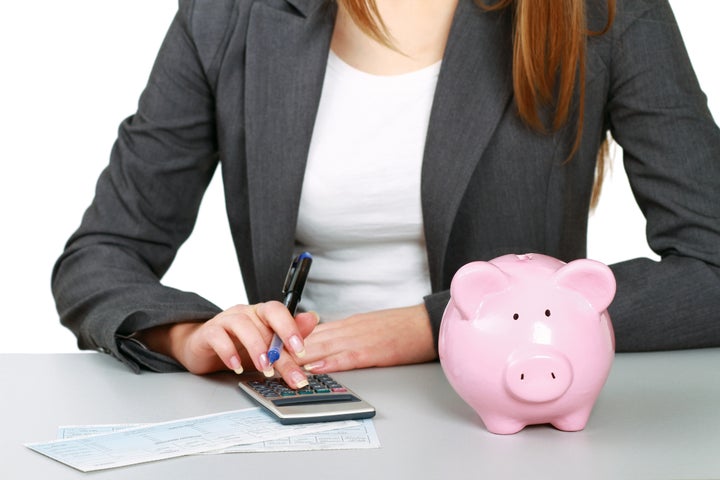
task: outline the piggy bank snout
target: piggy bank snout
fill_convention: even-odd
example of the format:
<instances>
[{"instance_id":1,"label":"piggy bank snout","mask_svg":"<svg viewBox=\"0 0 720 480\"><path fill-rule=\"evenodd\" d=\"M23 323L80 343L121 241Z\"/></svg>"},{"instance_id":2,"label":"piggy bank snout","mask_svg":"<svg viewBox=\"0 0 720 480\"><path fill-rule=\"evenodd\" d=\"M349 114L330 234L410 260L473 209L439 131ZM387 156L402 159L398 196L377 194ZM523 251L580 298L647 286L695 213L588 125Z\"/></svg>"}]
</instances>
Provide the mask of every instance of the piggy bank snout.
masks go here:
<instances>
[{"instance_id":1,"label":"piggy bank snout","mask_svg":"<svg viewBox=\"0 0 720 480\"><path fill-rule=\"evenodd\" d=\"M573 368L565 356L558 352L528 355L510 362L505 373L505 385L509 393L518 400L534 403L548 402L560 398L568 389L572 383L573 377Z\"/></svg>"}]
</instances>

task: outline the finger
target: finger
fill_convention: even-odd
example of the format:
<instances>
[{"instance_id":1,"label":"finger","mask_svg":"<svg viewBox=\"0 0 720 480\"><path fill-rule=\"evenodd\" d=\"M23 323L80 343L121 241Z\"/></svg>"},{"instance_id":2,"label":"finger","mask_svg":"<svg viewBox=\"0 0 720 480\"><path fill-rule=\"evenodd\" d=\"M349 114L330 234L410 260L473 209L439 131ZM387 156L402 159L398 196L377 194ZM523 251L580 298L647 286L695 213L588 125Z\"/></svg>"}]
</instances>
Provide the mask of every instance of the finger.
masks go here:
<instances>
[{"instance_id":1,"label":"finger","mask_svg":"<svg viewBox=\"0 0 720 480\"><path fill-rule=\"evenodd\" d=\"M303 388L309 384L306 373L297 365L291 355L290 355L285 351L283 351L279 359L274 364L277 371L289 386L296 389Z\"/></svg>"},{"instance_id":2,"label":"finger","mask_svg":"<svg viewBox=\"0 0 720 480\"><path fill-rule=\"evenodd\" d=\"M345 332L339 335L330 334L325 330L318 331L319 327L306 338L306 343L311 354L304 359L303 369L307 372L314 374L328 373L349 370L359 367L362 363L362 356L357 339L352 336L348 337Z\"/></svg>"},{"instance_id":3,"label":"finger","mask_svg":"<svg viewBox=\"0 0 720 480\"><path fill-rule=\"evenodd\" d=\"M310 335L319 324L320 320L319 315L315 312L304 312L296 315L295 319L296 321L297 327L303 339Z\"/></svg>"},{"instance_id":4,"label":"finger","mask_svg":"<svg viewBox=\"0 0 720 480\"><path fill-rule=\"evenodd\" d=\"M281 339L286 349L301 359L305 354L305 348L302 335L295 320L287 309L282 303L275 301L272 301L261 304L259 304L255 310L259 318L273 330Z\"/></svg>"},{"instance_id":5,"label":"finger","mask_svg":"<svg viewBox=\"0 0 720 480\"><path fill-rule=\"evenodd\" d=\"M226 315L223 320L224 327L231 331L236 340L243 346L254 365L257 370L261 371L267 376L272 376L274 373L267 356L267 339L270 334L270 332L258 318L256 311L257 307L248 307L241 312L235 313L231 315Z\"/></svg>"},{"instance_id":6,"label":"finger","mask_svg":"<svg viewBox=\"0 0 720 480\"><path fill-rule=\"evenodd\" d=\"M322 374L329 373L352 370L358 368L365 363L357 351L350 350L335 353L314 361L303 366L304 370L311 374Z\"/></svg>"},{"instance_id":7,"label":"finger","mask_svg":"<svg viewBox=\"0 0 720 480\"><path fill-rule=\"evenodd\" d=\"M225 328L219 323L207 323L203 328L201 333L204 339L204 343L218 356L225 366L239 374L243 372L242 364L240 359L241 357L236 347L234 340Z\"/></svg>"},{"instance_id":8,"label":"finger","mask_svg":"<svg viewBox=\"0 0 720 480\"><path fill-rule=\"evenodd\" d=\"M314 312L304 312L296 315L295 319L298 330L303 338L307 337L319 323L319 315ZM296 364L300 363L301 358L305 358L307 352L303 349L302 353L293 355ZM286 348L282 350L282 355L290 355ZM299 377L295 380L299 380Z\"/></svg>"}]
</instances>

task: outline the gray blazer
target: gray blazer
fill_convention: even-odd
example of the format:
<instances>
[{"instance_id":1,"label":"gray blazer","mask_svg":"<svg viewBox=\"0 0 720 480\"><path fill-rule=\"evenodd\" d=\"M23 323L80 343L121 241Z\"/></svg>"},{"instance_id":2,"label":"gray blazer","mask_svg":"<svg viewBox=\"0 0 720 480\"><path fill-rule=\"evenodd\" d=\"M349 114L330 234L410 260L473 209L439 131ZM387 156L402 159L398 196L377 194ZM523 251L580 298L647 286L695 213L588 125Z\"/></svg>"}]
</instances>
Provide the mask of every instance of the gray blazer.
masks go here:
<instances>
[{"instance_id":1,"label":"gray blazer","mask_svg":"<svg viewBox=\"0 0 720 480\"><path fill-rule=\"evenodd\" d=\"M647 220L648 243L663 261L639 258L612 265L619 286L610 310L620 351L720 346L720 133L707 108L667 0L618 0L618 15L608 35L589 38L583 137L578 153L565 163L575 132L575 120L551 135L535 132L521 122L514 108L511 75L511 26L509 12L486 13L467 0L460 0L448 41L432 109L422 172L422 201L432 292L425 300L436 335L453 273L466 262L511 253L541 252L567 261L585 256L588 207L598 146L609 130L624 150L624 164L636 199ZM53 271L52 287L62 322L77 335L80 348L106 350L136 369L143 366L157 370L178 369L178 364L143 349L125 336L140 329L181 320L207 320L220 309L198 295L162 286L159 281L193 227L202 196L217 166L221 166L231 232L250 303L276 298L292 251L304 166L320 97L336 6L318 0L184 0L162 46L136 114L123 122L109 164L98 181L96 196ZM605 0L588 0L590 25L598 31L605 23Z\"/></svg>"}]
</instances>

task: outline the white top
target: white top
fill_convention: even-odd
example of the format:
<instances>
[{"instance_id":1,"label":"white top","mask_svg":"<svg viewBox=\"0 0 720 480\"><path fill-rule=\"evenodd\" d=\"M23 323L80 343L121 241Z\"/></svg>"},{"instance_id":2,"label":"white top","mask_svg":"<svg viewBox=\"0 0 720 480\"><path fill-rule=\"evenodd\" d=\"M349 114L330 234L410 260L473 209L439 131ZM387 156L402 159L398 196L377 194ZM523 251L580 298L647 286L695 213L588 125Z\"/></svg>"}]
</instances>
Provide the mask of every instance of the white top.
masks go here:
<instances>
[{"instance_id":1,"label":"white top","mask_svg":"<svg viewBox=\"0 0 720 480\"><path fill-rule=\"evenodd\" d=\"M391 76L377 76L354 69L331 52L310 147L299 210L295 250L311 252L314 260L301 302L303 309L317 311L323 320L334 320L356 313L417 304L431 291L430 287L421 208L420 187L422 160L430 112L440 63L406 74Z\"/></svg>"}]
</instances>

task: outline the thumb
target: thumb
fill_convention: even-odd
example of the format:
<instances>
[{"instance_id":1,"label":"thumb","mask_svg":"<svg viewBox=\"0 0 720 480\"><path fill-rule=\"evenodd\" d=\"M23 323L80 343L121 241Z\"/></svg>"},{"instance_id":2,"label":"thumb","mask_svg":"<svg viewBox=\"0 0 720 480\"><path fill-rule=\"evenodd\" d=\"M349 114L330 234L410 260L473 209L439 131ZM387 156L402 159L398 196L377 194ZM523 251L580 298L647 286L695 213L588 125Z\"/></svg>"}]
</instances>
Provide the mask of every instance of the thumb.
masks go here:
<instances>
[{"instance_id":1,"label":"thumb","mask_svg":"<svg viewBox=\"0 0 720 480\"><path fill-rule=\"evenodd\" d=\"M303 338L307 337L314 329L319 323L320 319L318 312L310 311L312 312L303 312L296 315L295 318L298 329L300 333Z\"/></svg>"}]
</instances>

